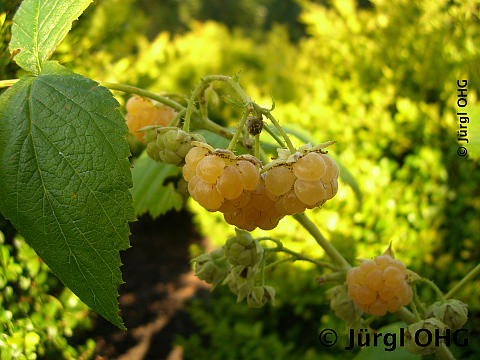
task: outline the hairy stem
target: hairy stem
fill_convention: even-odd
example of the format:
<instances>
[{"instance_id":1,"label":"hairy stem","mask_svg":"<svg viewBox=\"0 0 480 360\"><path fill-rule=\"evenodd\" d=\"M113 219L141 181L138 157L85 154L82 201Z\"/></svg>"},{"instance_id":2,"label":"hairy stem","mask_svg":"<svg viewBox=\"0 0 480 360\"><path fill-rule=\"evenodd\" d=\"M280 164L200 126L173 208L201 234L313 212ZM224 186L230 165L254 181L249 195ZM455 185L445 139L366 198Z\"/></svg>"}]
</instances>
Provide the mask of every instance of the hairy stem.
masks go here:
<instances>
[{"instance_id":1,"label":"hairy stem","mask_svg":"<svg viewBox=\"0 0 480 360\"><path fill-rule=\"evenodd\" d=\"M258 160L260 157L260 141L259 134L255 135L255 142L254 155Z\"/></svg>"},{"instance_id":2,"label":"hairy stem","mask_svg":"<svg viewBox=\"0 0 480 360\"><path fill-rule=\"evenodd\" d=\"M195 101L195 100L208 86L208 82L203 79L201 79L203 80L199 83L197 85L192 92L192 93L188 101L186 113L183 128L184 131L189 132L190 130L190 121L192 113L194 110L194 108L196 112Z\"/></svg>"},{"instance_id":3,"label":"hairy stem","mask_svg":"<svg viewBox=\"0 0 480 360\"><path fill-rule=\"evenodd\" d=\"M262 113L270 120L278 131L279 131L286 143L288 148L292 154L295 153L296 150L287 134L286 133L283 129L278 122L269 111L267 111L264 109L262 109Z\"/></svg>"},{"instance_id":4,"label":"hairy stem","mask_svg":"<svg viewBox=\"0 0 480 360\"><path fill-rule=\"evenodd\" d=\"M249 111L248 109L245 109L242 114L242 116L239 122L236 130L227 148L227 150L234 151L243 128L244 128L247 117L248 117Z\"/></svg>"},{"instance_id":5,"label":"hairy stem","mask_svg":"<svg viewBox=\"0 0 480 360\"><path fill-rule=\"evenodd\" d=\"M472 280L477 276L480 274L480 264L479 264L473 268L464 278L460 280L460 282L456 285L445 295L445 299L447 299L451 298L463 288L466 284Z\"/></svg>"},{"instance_id":6,"label":"hairy stem","mask_svg":"<svg viewBox=\"0 0 480 360\"><path fill-rule=\"evenodd\" d=\"M128 85L124 84L120 84L108 82L100 82L100 85L112 90L116 90L124 92L138 95L152 99L164 104L178 111L184 110L184 106L175 101L168 98L143 89Z\"/></svg>"},{"instance_id":7,"label":"hairy stem","mask_svg":"<svg viewBox=\"0 0 480 360\"><path fill-rule=\"evenodd\" d=\"M307 261L322 267L325 267L336 270L336 268L333 264L326 262L313 259L307 256L285 247L282 242L276 239L269 237L261 237L256 239L259 241L264 241L266 240L274 242L278 246L275 248L269 248L268 251L277 252L284 252L291 255L295 257L299 260Z\"/></svg>"},{"instance_id":8,"label":"hairy stem","mask_svg":"<svg viewBox=\"0 0 480 360\"><path fill-rule=\"evenodd\" d=\"M407 309L406 307L402 306L396 313L395 311L395 315L402 320L407 324L411 324L415 322L416 322L416 318L414 314Z\"/></svg>"},{"instance_id":9,"label":"hairy stem","mask_svg":"<svg viewBox=\"0 0 480 360\"><path fill-rule=\"evenodd\" d=\"M263 129L280 145L280 147L285 148L286 146L284 142L274 133L270 127L265 124L264 123Z\"/></svg>"},{"instance_id":10,"label":"hairy stem","mask_svg":"<svg viewBox=\"0 0 480 360\"><path fill-rule=\"evenodd\" d=\"M186 111L186 109L182 109L184 110L179 111L176 115L171 121L168 125L170 127L176 126L178 121L178 124L180 119L185 113Z\"/></svg>"},{"instance_id":11,"label":"hairy stem","mask_svg":"<svg viewBox=\"0 0 480 360\"><path fill-rule=\"evenodd\" d=\"M312 235L317 242L324 250L329 257L338 265L342 268L347 270L351 268L351 266L344 257L340 254L336 248L325 239L319 230L313 222L303 213L293 215L294 218Z\"/></svg>"},{"instance_id":12,"label":"hairy stem","mask_svg":"<svg viewBox=\"0 0 480 360\"><path fill-rule=\"evenodd\" d=\"M440 301L441 300L445 300L444 294L443 293L434 282L426 278L421 277L421 278L416 279L415 282L422 282L426 284L432 289L433 289Z\"/></svg>"}]
</instances>

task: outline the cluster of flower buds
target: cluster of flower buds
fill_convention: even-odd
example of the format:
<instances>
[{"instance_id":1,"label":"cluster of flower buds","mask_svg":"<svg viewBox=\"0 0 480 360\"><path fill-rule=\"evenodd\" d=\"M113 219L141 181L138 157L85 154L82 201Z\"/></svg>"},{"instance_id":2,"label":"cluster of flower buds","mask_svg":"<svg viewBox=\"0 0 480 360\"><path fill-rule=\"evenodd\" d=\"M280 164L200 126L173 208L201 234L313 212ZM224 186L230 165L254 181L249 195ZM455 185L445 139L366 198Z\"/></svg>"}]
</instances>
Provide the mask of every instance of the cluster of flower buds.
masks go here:
<instances>
[{"instance_id":1,"label":"cluster of flower buds","mask_svg":"<svg viewBox=\"0 0 480 360\"><path fill-rule=\"evenodd\" d=\"M184 164L186 155L193 146L191 141L206 142L202 135L195 133L188 133L176 127L163 127L161 128L152 128L146 130L147 153L153 160L175 165L180 166Z\"/></svg>"},{"instance_id":2,"label":"cluster of flower buds","mask_svg":"<svg viewBox=\"0 0 480 360\"><path fill-rule=\"evenodd\" d=\"M256 284L256 278L259 272L259 266L263 258L264 251L257 240L252 238L249 234L243 231L237 231L237 235L227 240L226 244L221 248L215 250L210 253L202 254L194 259L196 275L201 279L209 283L214 287L221 283L227 285L232 292L237 295L237 301L241 301L247 298L247 304L251 307L260 307L264 305L268 302L274 303L275 296L275 292L273 288L269 286Z\"/></svg>"}]
</instances>

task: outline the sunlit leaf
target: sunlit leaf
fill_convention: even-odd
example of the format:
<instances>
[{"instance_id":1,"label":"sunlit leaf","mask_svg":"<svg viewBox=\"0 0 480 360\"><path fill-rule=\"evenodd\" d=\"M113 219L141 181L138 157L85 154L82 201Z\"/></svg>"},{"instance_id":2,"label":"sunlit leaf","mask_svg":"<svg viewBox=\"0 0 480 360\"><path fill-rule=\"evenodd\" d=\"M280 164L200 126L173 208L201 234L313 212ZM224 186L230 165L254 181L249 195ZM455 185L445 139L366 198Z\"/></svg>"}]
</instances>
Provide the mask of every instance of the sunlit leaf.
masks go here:
<instances>
[{"instance_id":1,"label":"sunlit leaf","mask_svg":"<svg viewBox=\"0 0 480 360\"><path fill-rule=\"evenodd\" d=\"M172 209L180 210L183 202L182 197L175 189L172 182L166 183L164 181L171 177L176 177L181 173L181 168L168 164L156 162L144 154L144 155L135 162L132 172L133 182L132 196L133 194L135 212L138 217L147 212L154 218L164 214L168 211Z\"/></svg>"},{"instance_id":2,"label":"sunlit leaf","mask_svg":"<svg viewBox=\"0 0 480 360\"><path fill-rule=\"evenodd\" d=\"M117 110L118 104L109 91L91 80L75 74L68 75L42 74L36 77L26 77L2 94L0 100L0 210L59 278L84 302L112 323L123 328L122 320L118 315L117 288L122 282L119 251L129 247L129 231L128 222L134 218L130 188L132 184L128 158L129 150L125 137L128 131L123 118Z\"/></svg>"},{"instance_id":3,"label":"sunlit leaf","mask_svg":"<svg viewBox=\"0 0 480 360\"><path fill-rule=\"evenodd\" d=\"M44 62L49 58L59 44L70 30L73 22L79 17L93 0L24 0L13 18L12 31L12 35L9 47L10 51L15 55L14 59L20 67L32 73L37 74L41 72Z\"/></svg>"}]
</instances>

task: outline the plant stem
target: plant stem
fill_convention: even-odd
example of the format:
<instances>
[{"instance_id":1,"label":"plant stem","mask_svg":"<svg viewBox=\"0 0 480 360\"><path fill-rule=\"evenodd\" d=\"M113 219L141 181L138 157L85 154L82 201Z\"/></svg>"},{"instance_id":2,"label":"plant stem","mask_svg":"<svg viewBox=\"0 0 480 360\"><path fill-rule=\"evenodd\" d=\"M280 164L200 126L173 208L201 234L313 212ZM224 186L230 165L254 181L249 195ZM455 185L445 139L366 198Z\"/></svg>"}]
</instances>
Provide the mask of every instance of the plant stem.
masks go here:
<instances>
[{"instance_id":1,"label":"plant stem","mask_svg":"<svg viewBox=\"0 0 480 360\"><path fill-rule=\"evenodd\" d=\"M268 134L274 138L274 140L281 146L279 147L285 148L286 146L284 142L277 136L267 124L264 124L263 128Z\"/></svg>"},{"instance_id":2,"label":"plant stem","mask_svg":"<svg viewBox=\"0 0 480 360\"><path fill-rule=\"evenodd\" d=\"M437 358L441 360L456 360L455 356L451 353L449 349L445 344L446 343L441 342L438 349L437 348L436 354Z\"/></svg>"},{"instance_id":3,"label":"plant stem","mask_svg":"<svg viewBox=\"0 0 480 360\"><path fill-rule=\"evenodd\" d=\"M286 133L275 118L273 116L270 112L264 109L261 109L262 113L269 119L280 133L284 139L286 143L288 148L292 154L296 152L296 150L287 134Z\"/></svg>"},{"instance_id":4,"label":"plant stem","mask_svg":"<svg viewBox=\"0 0 480 360\"><path fill-rule=\"evenodd\" d=\"M265 266L265 270L266 269L279 265L279 264L291 261L301 260L303 259L298 259L297 257L293 256L291 257L290 257L278 260Z\"/></svg>"},{"instance_id":5,"label":"plant stem","mask_svg":"<svg viewBox=\"0 0 480 360\"><path fill-rule=\"evenodd\" d=\"M440 301L444 301L445 299L445 297L443 293L434 282L426 278L421 277L414 281L418 282L422 282L430 286L435 292Z\"/></svg>"},{"instance_id":6,"label":"plant stem","mask_svg":"<svg viewBox=\"0 0 480 360\"><path fill-rule=\"evenodd\" d=\"M464 278L460 280L460 282L456 285L445 295L445 299L447 299L451 298L457 293L470 281L480 274L480 264L479 264L473 268Z\"/></svg>"},{"instance_id":7,"label":"plant stem","mask_svg":"<svg viewBox=\"0 0 480 360\"><path fill-rule=\"evenodd\" d=\"M416 303L420 309L423 315L424 314L426 310L424 305L421 301L418 295L418 293L417 288L415 284L412 284L413 296L413 298Z\"/></svg>"},{"instance_id":8,"label":"plant stem","mask_svg":"<svg viewBox=\"0 0 480 360\"><path fill-rule=\"evenodd\" d=\"M138 95L152 99L171 107L178 111L187 110L184 106L179 103L164 96L159 95L149 91L132 86L124 84L120 84L107 82L100 82L100 85L104 86L110 89ZM230 140L234 135L227 129L207 118L199 120L199 127L203 128L219 135Z\"/></svg>"},{"instance_id":9,"label":"plant stem","mask_svg":"<svg viewBox=\"0 0 480 360\"><path fill-rule=\"evenodd\" d=\"M320 276L317 280L318 283L322 284L326 282L345 282L346 274L344 271L339 271L341 272L334 272L330 273Z\"/></svg>"},{"instance_id":10,"label":"plant stem","mask_svg":"<svg viewBox=\"0 0 480 360\"><path fill-rule=\"evenodd\" d=\"M263 286L265 283L264 279L265 263L265 254L264 254L261 261L260 278L261 285Z\"/></svg>"},{"instance_id":11,"label":"plant stem","mask_svg":"<svg viewBox=\"0 0 480 360\"><path fill-rule=\"evenodd\" d=\"M395 315L402 320L407 324L411 324L415 322L416 322L416 320L415 315L406 308L407 307L402 306L396 313L395 311Z\"/></svg>"},{"instance_id":12,"label":"plant stem","mask_svg":"<svg viewBox=\"0 0 480 360\"><path fill-rule=\"evenodd\" d=\"M250 111L247 109L245 109L242 114L242 116L239 122L236 130L227 148L227 150L234 151L243 128L244 128L246 120Z\"/></svg>"},{"instance_id":13,"label":"plant stem","mask_svg":"<svg viewBox=\"0 0 480 360\"><path fill-rule=\"evenodd\" d=\"M274 248L268 249L268 251L277 252L284 252L294 256L295 257L299 260L309 261L310 262L317 265L322 267L326 267L331 269L336 270L336 267L332 264L327 262L316 260L295 251L290 249L283 246L282 242L276 239L269 237L261 237L256 239L258 240L256 241L262 241L266 240L274 242L277 246L278 247Z\"/></svg>"},{"instance_id":14,"label":"plant stem","mask_svg":"<svg viewBox=\"0 0 480 360\"><path fill-rule=\"evenodd\" d=\"M263 165L267 164L269 162L268 158L265 153L263 149L262 148L261 146L260 148L260 159Z\"/></svg>"},{"instance_id":15,"label":"plant stem","mask_svg":"<svg viewBox=\"0 0 480 360\"><path fill-rule=\"evenodd\" d=\"M184 110L184 106L175 101L168 98L143 89L128 85L124 84L120 84L108 82L100 82L100 85L108 88L112 90L116 90L124 92L138 95L152 99L164 104L178 111Z\"/></svg>"},{"instance_id":16,"label":"plant stem","mask_svg":"<svg viewBox=\"0 0 480 360\"><path fill-rule=\"evenodd\" d=\"M258 160L260 157L260 141L259 134L255 135L255 142L254 155Z\"/></svg>"},{"instance_id":17,"label":"plant stem","mask_svg":"<svg viewBox=\"0 0 480 360\"><path fill-rule=\"evenodd\" d=\"M186 110L187 109L182 109L184 110L179 111L176 115L168 125L169 127L176 126L177 126L177 122L179 122L180 118L185 114Z\"/></svg>"},{"instance_id":18,"label":"plant stem","mask_svg":"<svg viewBox=\"0 0 480 360\"><path fill-rule=\"evenodd\" d=\"M205 129L217 134L227 139L232 139L233 135L233 133L229 130L207 118L208 119L202 119L196 127Z\"/></svg>"},{"instance_id":19,"label":"plant stem","mask_svg":"<svg viewBox=\"0 0 480 360\"><path fill-rule=\"evenodd\" d=\"M192 92L192 93L188 101L186 114L185 117L183 128L184 131L189 132L190 128L190 121L193 109L194 109L195 105L194 106L195 100L203 91L204 91L207 86L208 88L208 81L203 78L200 83L198 83ZM204 117L202 116L202 118L206 118Z\"/></svg>"},{"instance_id":20,"label":"plant stem","mask_svg":"<svg viewBox=\"0 0 480 360\"><path fill-rule=\"evenodd\" d=\"M0 88L9 87L13 85L21 79L9 79L7 80L0 80Z\"/></svg>"},{"instance_id":21,"label":"plant stem","mask_svg":"<svg viewBox=\"0 0 480 360\"><path fill-rule=\"evenodd\" d=\"M316 226L304 213L292 215L312 236L323 249L330 258L338 265L342 268L347 270L351 268L351 266L346 260L338 251L336 248L325 239Z\"/></svg>"},{"instance_id":22,"label":"plant stem","mask_svg":"<svg viewBox=\"0 0 480 360\"><path fill-rule=\"evenodd\" d=\"M418 312L415 301L411 301L410 304L411 307L413 312L416 319L416 321L420 321L421 319L421 318Z\"/></svg>"}]
</instances>

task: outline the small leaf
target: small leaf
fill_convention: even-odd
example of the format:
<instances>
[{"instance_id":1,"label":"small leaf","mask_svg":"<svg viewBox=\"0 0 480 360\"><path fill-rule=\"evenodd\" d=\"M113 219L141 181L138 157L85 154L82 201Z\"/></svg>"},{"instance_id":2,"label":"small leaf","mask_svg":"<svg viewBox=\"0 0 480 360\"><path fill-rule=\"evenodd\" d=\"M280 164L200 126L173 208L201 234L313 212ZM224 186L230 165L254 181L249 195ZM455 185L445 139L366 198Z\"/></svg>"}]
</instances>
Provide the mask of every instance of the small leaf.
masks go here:
<instances>
[{"instance_id":1,"label":"small leaf","mask_svg":"<svg viewBox=\"0 0 480 360\"><path fill-rule=\"evenodd\" d=\"M128 131L123 118L117 109L119 105L108 90L91 80L75 74L67 75L50 75L24 78L0 95L0 210L11 222L59 278L90 307L115 325L123 327L122 319L118 316L117 287L122 283L119 251L128 248L129 221L134 219L131 195L129 189L132 185L129 160L129 149L125 137Z\"/></svg>"},{"instance_id":2,"label":"small leaf","mask_svg":"<svg viewBox=\"0 0 480 360\"><path fill-rule=\"evenodd\" d=\"M133 183L132 196L133 194L135 212L137 216L141 216L148 211L153 218L157 217L164 214L168 211L172 209L180 210L183 202L182 197L175 189L172 183L165 184L165 180L169 177L178 176L181 172L181 168L160 162L156 162L144 154L135 163L132 171Z\"/></svg>"},{"instance_id":3,"label":"small leaf","mask_svg":"<svg viewBox=\"0 0 480 360\"><path fill-rule=\"evenodd\" d=\"M39 74L45 61L49 58L59 44L70 30L73 22L79 17L93 0L24 0L18 9L13 19L11 40L9 45L9 49L12 54L17 53L14 58L18 65L24 69L35 74Z\"/></svg>"}]
</instances>

